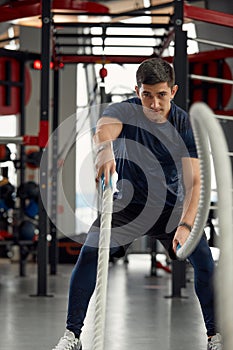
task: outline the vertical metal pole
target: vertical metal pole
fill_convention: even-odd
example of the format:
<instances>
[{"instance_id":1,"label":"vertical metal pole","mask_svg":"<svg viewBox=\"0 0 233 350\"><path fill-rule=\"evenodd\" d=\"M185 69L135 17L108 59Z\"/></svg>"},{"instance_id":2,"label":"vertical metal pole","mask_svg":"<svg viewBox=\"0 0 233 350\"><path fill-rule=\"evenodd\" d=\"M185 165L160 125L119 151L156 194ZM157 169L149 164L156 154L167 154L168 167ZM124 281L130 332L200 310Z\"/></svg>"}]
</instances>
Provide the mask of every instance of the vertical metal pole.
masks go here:
<instances>
[{"instance_id":1,"label":"vertical metal pole","mask_svg":"<svg viewBox=\"0 0 233 350\"><path fill-rule=\"evenodd\" d=\"M187 47L187 32L183 31L182 27L183 23L183 16L184 0L175 0L174 17L175 46L174 66L176 78L176 82L179 87L178 91L175 97L175 101L179 106L185 110L187 110L188 106L188 70ZM185 286L185 261L173 261L172 266L172 297L181 297L181 288Z\"/></svg>"},{"instance_id":2,"label":"vertical metal pole","mask_svg":"<svg viewBox=\"0 0 233 350\"><path fill-rule=\"evenodd\" d=\"M59 120L59 68L55 67L53 74L53 122L52 127L53 135L52 154L52 182L51 205L51 211L50 230L52 238L50 244L50 274L55 275L57 271L58 254L57 239L57 230L56 226L57 216L57 164L58 158L57 160L58 152L58 131L57 131Z\"/></svg>"},{"instance_id":3,"label":"vertical metal pole","mask_svg":"<svg viewBox=\"0 0 233 350\"><path fill-rule=\"evenodd\" d=\"M25 61L20 61L20 84L21 82L20 91L20 135L24 135L25 133ZM21 144L20 149L20 183L22 184L25 180L25 146ZM25 261L23 255L23 248L20 244L20 252L19 271L19 275L21 276L25 276ZM23 200L20 199L20 212L17 216L17 222L19 218L19 217L23 217L24 208L25 204ZM17 233L17 238L19 238L18 235Z\"/></svg>"},{"instance_id":4,"label":"vertical metal pole","mask_svg":"<svg viewBox=\"0 0 233 350\"><path fill-rule=\"evenodd\" d=\"M176 77L176 82L179 86L178 92L175 97L175 101L179 106L185 110L187 110L188 104L188 69L187 46L187 32L182 30L183 20L183 14L184 0L175 0L174 17L175 46L174 66Z\"/></svg>"},{"instance_id":5,"label":"vertical metal pole","mask_svg":"<svg viewBox=\"0 0 233 350\"><path fill-rule=\"evenodd\" d=\"M21 135L25 135L25 61L21 62L20 63L20 83L22 84L20 88L20 121L19 134ZM23 183L25 180L25 146L21 144L20 149L20 160L21 164L20 169L20 183ZM21 202L21 206L22 208L22 204Z\"/></svg>"},{"instance_id":6,"label":"vertical metal pole","mask_svg":"<svg viewBox=\"0 0 233 350\"><path fill-rule=\"evenodd\" d=\"M40 296L47 296L47 270L48 250L47 237L48 219L46 209L48 186L48 152L43 149L44 153L42 162L39 170L40 184L39 213L39 229L38 252L38 272L37 295ZM41 79L41 98L40 121L45 122L49 120L49 80L50 58L50 40L51 18L51 0L42 0L42 24L41 47L41 60L42 64Z\"/></svg>"}]
</instances>

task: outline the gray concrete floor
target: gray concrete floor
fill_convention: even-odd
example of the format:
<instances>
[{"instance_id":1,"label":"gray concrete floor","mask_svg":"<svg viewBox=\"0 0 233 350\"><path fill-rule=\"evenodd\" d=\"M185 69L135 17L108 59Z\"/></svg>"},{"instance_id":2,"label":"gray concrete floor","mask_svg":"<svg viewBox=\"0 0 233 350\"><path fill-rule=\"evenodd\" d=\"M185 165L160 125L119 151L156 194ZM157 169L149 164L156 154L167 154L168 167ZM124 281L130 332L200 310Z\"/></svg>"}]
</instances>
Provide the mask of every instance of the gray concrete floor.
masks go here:
<instances>
[{"instance_id":1,"label":"gray concrete floor","mask_svg":"<svg viewBox=\"0 0 233 350\"><path fill-rule=\"evenodd\" d=\"M205 330L198 302L194 293L191 268L187 268L187 278L190 280L182 293L186 298L164 298L171 294L171 276L162 270L158 270L158 277L150 277L150 256L145 254L129 254L129 262L126 266L122 260L109 267L109 274L105 350L142 350L206 350L206 339ZM37 265L33 263L27 263L27 277L19 277L18 264L5 259L0 259L0 350L51 350L63 333L65 325L68 289L70 274L73 266L69 264L58 265L58 272L56 276L48 276L48 292L53 297L32 297L31 294L36 294L37 282ZM82 335L83 350L93 350L94 311L94 296L91 301Z\"/></svg>"}]
</instances>

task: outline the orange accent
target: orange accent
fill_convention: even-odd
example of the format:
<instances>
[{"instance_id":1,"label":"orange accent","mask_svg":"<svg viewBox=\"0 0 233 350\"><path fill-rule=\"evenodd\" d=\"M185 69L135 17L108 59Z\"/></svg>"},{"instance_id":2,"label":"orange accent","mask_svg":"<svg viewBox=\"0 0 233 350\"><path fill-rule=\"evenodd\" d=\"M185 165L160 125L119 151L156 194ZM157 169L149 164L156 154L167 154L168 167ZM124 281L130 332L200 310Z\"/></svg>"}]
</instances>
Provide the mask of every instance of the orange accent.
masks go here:
<instances>
[{"instance_id":1,"label":"orange accent","mask_svg":"<svg viewBox=\"0 0 233 350\"><path fill-rule=\"evenodd\" d=\"M59 61L55 62L51 61L50 64L50 69L60 69L64 68L64 63L58 62ZM31 65L31 67L35 70L42 70L42 64L41 60L35 60Z\"/></svg>"},{"instance_id":2,"label":"orange accent","mask_svg":"<svg viewBox=\"0 0 233 350\"><path fill-rule=\"evenodd\" d=\"M40 129L38 137L38 146L42 148L47 147L48 138L49 132L49 122L46 120L41 120L40 123Z\"/></svg>"},{"instance_id":3,"label":"orange accent","mask_svg":"<svg viewBox=\"0 0 233 350\"><path fill-rule=\"evenodd\" d=\"M37 136L25 135L23 137L23 141L24 145L38 145L38 138Z\"/></svg>"},{"instance_id":4,"label":"orange accent","mask_svg":"<svg viewBox=\"0 0 233 350\"><path fill-rule=\"evenodd\" d=\"M20 113L20 86L8 86L0 85L0 115L12 115ZM5 81L6 79L6 65L9 61L10 67L10 71L11 75L9 78L10 82L19 83L20 81L20 62L14 58L4 57L0 57L0 80ZM27 104L30 98L31 92L31 79L29 70L25 65L25 104ZM6 105L6 89L9 89L10 105Z\"/></svg>"},{"instance_id":5,"label":"orange accent","mask_svg":"<svg viewBox=\"0 0 233 350\"><path fill-rule=\"evenodd\" d=\"M8 231L2 230L0 232L0 241L3 240L11 239L13 238L13 234L9 233Z\"/></svg>"},{"instance_id":6,"label":"orange accent","mask_svg":"<svg viewBox=\"0 0 233 350\"><path fill-rule=\"evenodd\" d=\"M6 155L6 145L0 144L0 160L1 160L5 159Z\"/></svg>"},{"instance_id":7,"label":"orange accent","mask_svg":"<svg viewBox=\"0 0 233 350\"><path fill-rule=\"evenodd\" d=\"M64 9L64 10L88 12L98 13L102 14L103 13L109 13L109 8L101 4L95 2L89 1L66 0L65 0L54 0L53 3L52 7L54 10L57 9Z\"/></svg>"},{"instance_id":8,"label":"orange accent","mask_svg":"<svg viewBox=\"0 0 233 350\"><path fill-rule=\"evenodd\" d=\"M171 269L167 266L166 266L161 263L157 261L156 264L156 268L161 269L162 269L168 273L171 273Z\"/></svg>"},{"instance_id":9,"label":"orange accent","mask_svg":"<svg viewBox=\"0 0 233 350\"><path fill-rule=\"evenodd\" d=\"M230 58L233 57L233 49L219 49L217 50L205 51L193 54L188 55L189 62L209 61L211 56L211 60ZM64 56L60 55L59 58L60 62L67 63L98 63L102 64L104 59L99 55L68 55ZM132 56L122 55L106 55L104 62L105 64L110 63L131 63L140 64L144 60L155 56L136 56L130 55ZM174 61L174 56L168 56L162 58L171 63Z\"/></svg>"},{"instance_id":10,"label":"orange accent","mask_svg":"<svg viewBox=\"0 0 233 350\"><path fill-rule=\"evenodd\" d=\"M82 247L82 245L76 242L59 242L58 245L59 248L66 248L66 252L70 255L79 255L81 247Z\"/></svg>"},{"instance_id":11,"label":"orange accent","mask_svg":"<svg viewBox=\"0 0 233 350\"><path fill-rule=\"evenodd\" d=\"M42 65L41 60L35 60L33 63L33 69L37 70L41 70L42 69Z\"/></svg>"},{"instance_id":12,"label":"orange accent","mask_svg":"<svg viewBox=\"0 0 233 350\"><path fill-rule=\"evenodd\" d=\"M100 77L103 79L106 77L107 77L108 72L106 68L104 67L102 67L99 72Z\"/></svg>"},{"instance_id":13,"label":"orange accent","mask_svg":"<svg viewBox=\"0 0 233 350\"><path fill-rule=\"evenodd\" d=\"M232 109L230 110L215 110L215 114L217 115L232 116L233 116L233 110Z\"/></svg>"},{"instance_id":14,"label":"orange accent","mask_svg":"<svg viewBox=\"0 0 233 350\"><path fill-rule=\"evenodd\" d=\"M233 15L222 12L215 11L203 8L193 6L186 4L184 4L184 17L189 18L200 21L207 22L213 24L221 25L222 26L233 27Z\"/></svg>"}]
</instances>

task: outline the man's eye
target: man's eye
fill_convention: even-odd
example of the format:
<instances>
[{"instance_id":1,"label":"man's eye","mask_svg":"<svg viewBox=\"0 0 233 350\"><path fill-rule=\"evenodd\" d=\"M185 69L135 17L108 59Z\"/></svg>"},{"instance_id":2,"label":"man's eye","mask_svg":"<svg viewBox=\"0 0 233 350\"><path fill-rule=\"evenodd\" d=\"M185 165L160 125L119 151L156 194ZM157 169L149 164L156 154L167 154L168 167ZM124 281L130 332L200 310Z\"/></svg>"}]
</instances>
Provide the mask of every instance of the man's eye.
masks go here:
<instances>
[{"instance_id":1,"label":"man's eye","mask_svg":"<svg viewBox=\"0 0 233 350\"><path fill-rule=\"evenodd\" d=\"M143 97L150 98L152 97L151 94L147 93L143 93Z\"/></svg>"}]
</instances>

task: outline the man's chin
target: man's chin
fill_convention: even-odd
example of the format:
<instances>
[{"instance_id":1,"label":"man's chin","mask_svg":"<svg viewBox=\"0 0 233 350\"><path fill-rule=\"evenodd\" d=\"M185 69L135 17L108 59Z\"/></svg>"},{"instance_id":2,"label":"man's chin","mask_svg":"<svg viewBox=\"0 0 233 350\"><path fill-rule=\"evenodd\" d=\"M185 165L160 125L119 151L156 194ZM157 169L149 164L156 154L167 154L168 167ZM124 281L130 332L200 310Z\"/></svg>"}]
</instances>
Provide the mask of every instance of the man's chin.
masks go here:
<instances>
[{"instance_id":1,"label":"man's chin","mask_svg":"<svg viewBox=\"0 0 233 350\"><path fill-rule=\"evenodd\" d=\"M144 110L144 113L149 120L156 122L161 122L165 120L164 116L160 113L158 112L150 111L146 110L145 112Z\"/></svg>"}]
</instances>

